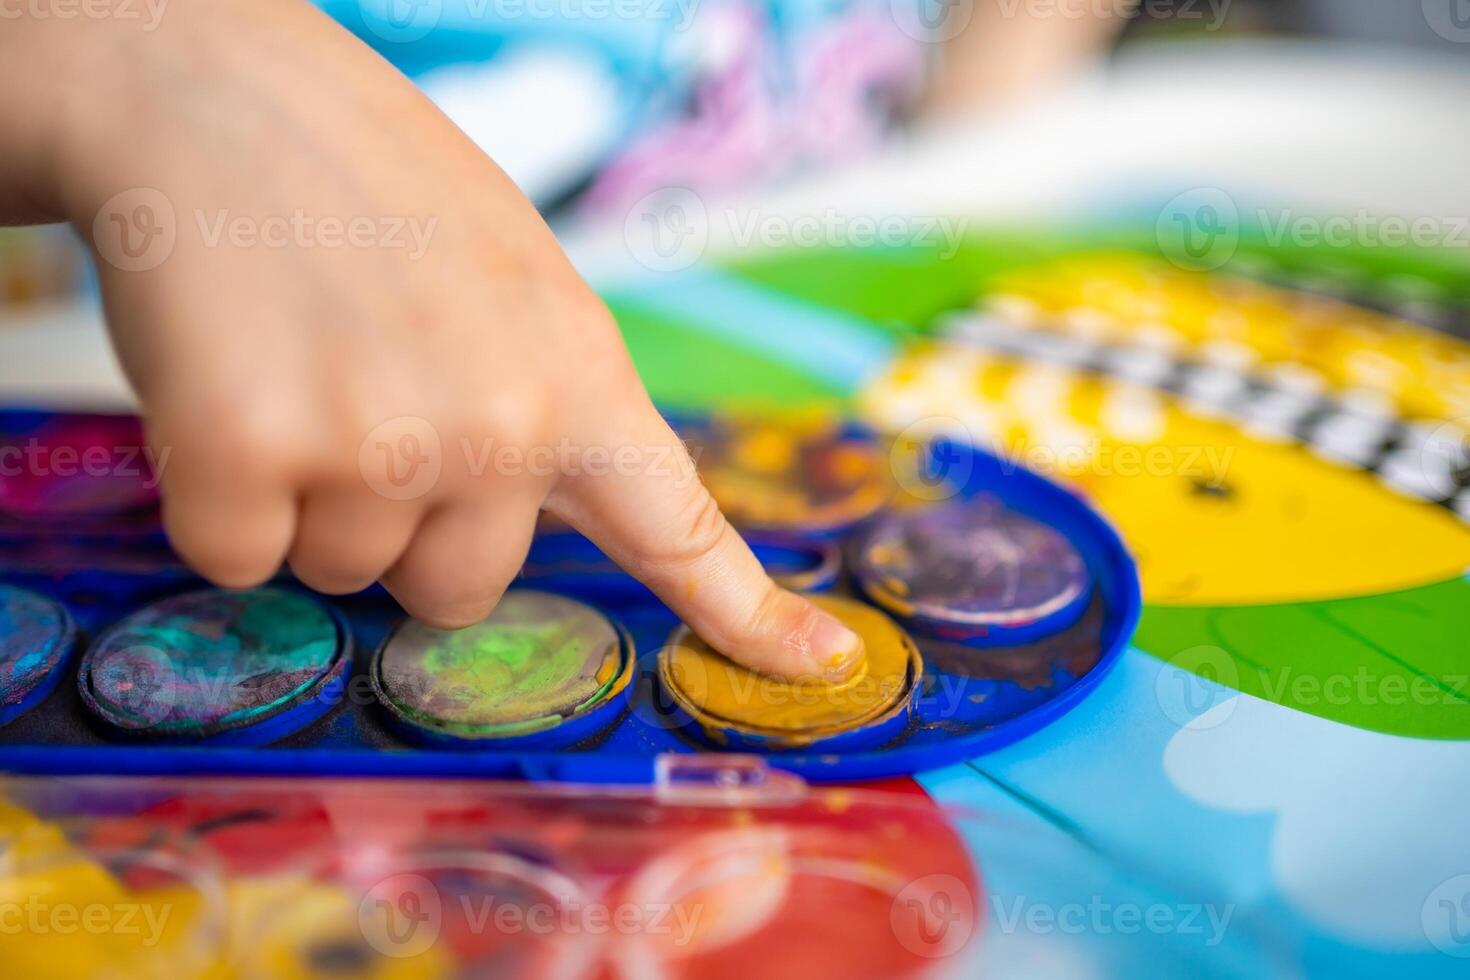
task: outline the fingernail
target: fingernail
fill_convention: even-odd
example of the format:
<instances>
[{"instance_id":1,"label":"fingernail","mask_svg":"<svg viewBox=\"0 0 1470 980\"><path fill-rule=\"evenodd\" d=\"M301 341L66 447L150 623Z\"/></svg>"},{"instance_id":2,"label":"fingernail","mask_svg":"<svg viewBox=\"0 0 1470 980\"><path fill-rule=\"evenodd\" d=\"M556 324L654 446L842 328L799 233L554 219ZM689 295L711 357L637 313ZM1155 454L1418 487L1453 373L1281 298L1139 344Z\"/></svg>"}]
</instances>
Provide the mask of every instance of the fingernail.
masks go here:
<instances>
[{"instance_id":1,"label":"fingernail","mask_svg":"<svg viewBox=\"0 0 1470 980\"><path fill-rule=\"evenodd\" d=\"M828 683L838 683L849 679L861 663L865 652L863 642L859 636L830 615L822 614L818 618L810 638L810 650L819 667L822 676Z\"/></svg>"}]
</instances>

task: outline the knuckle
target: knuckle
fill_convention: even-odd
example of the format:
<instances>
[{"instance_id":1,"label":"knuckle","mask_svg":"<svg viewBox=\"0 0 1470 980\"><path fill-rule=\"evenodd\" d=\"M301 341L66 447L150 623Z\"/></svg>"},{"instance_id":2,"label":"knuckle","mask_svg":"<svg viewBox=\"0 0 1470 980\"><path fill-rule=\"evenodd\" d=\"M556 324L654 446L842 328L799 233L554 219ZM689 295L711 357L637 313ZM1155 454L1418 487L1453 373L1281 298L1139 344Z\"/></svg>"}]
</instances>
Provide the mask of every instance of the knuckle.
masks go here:
<instances>
[{"instance_id":1,"label":"knuckle","mask_svg":"<svg viewBox=\"0 0 1470 980\"><path fill-rule=\"evenodd\" d=\"M519 383L499 384L493 393L480 395L471 402L475 407L473 416L469 421L470 428L478 433L515 443L528 443L540 437L549 413L549 399L541 386L525 381Z\"/></svg>"},{"instance_id":2,"label":"knuckle","mask_svg":"<svg viewBox=\"0 0 1470 980\"><path fill-rule=\"evenodd\" d=\"M716 554L724 541L729 525L718 504L710 493L701 484L680 510L670 525L670 530L663 544L654 557L655 563L672 568L683 568L702 564Z\"/></svg>"},{"instance_id":3,"label":"knuckle","mask_svg":"<svg viewBox=\"0 0 1470 980\"><path fill-rule=\"evenodd\" d=\"M297 456L296 446L302 437L302 426L293 423L281 413L255 406L249 410L240 412L215 430L210 440L211 454L220 465L231 466L248 465L253 472L259 472L263 468L284 468L286 461Z\"/></svg>"},{"instance_id":4,"label":"knuckle","mask_svg":"<svg viewBox=\"0 0 1470 980\"><path fill-rule=\"evenodd\" d=\"M749 609L731 618L729 622L718 624L715 631L721 635L717 643L723 642L728 645L720 649L732 649L741 643L747 644L778 638L781 645L794 654L813 625L802 619L790 624L783 618L780 600L783 594L774 584L768 584L761 595L750 605Z\"/></svg>"}]
</instances>

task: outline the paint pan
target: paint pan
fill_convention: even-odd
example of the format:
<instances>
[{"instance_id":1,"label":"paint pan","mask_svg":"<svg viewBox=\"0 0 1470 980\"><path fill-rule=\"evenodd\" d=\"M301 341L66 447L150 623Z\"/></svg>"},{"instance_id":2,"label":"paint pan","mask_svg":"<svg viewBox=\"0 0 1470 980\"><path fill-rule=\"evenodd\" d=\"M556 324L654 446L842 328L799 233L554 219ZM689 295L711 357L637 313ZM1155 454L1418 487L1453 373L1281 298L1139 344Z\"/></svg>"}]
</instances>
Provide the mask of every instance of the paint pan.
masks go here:
<instances>
[{"instance_id":1,"label":"paint pan","mask_svg":"<svg viewBox=\"0 0 1470 980\"><path fill-rule=\"evenodd\" d=\"M44 700L56 686L65 671L77 646L78 630L70 614L60 603L34 592L0 584L0 727L16 719Z\"/></svg>"},{"instance_id":2,"label":"paint pan","mask_svg":"<svg viewBox=\"0 0 1470 980\"><path fill-rule=\"evenodd\" d=\"M274 587L240 592L207 590L171 597L141 609L103 632L83 657L78 679L81 696L92 714L114 733L155 739L257 746L281 739L317 719L341 699L350 652L349 632L336 613L306 595Z\"/></svg>"},{"instance_id":3,"label":"paint pan","mask_svg":"<svg viewBox=\"0 0 1470 980\"><path fill-rule=\"evenodd\" d=\"M741 529L815 535L838 534L877 512L892 497L893 487L887 456L875 439L845 428L830 419L768 420L740 417L716 417L700 425L680 428L697 463L700 476L730 520Z\"/></svg>"},{"instance_id":4,"label":"paint pan","mask_svg":"<svg viewBox=\"0 0 1470 980\"><path fill-rule=\"evenodd\" d=\"M829 595L809 595L814 603L836 616L865 640L865 663L851 679L834 685L815 677L788 681L768 677L732 663L684 626L677 628L659 655L659 682L689 731L704 742L720 747L766 751L853 748L883 744L904 730L910 718L913 693L922 675L922 661L913 640L884 613L854 599Z\"/></svg>"},{"instance_id":5,"label":"paint pan","mask_svg":"<svg viewBox=\"0 0 1470 980\"><path fill-rule=\"evenodd\" d=\"M1091 576L1079 553L1060 531L1009 509L992 499L981 497L908 510L889 511L858 532L849 543L849 566L862 592L916 632L972 646L1012 646L1032 642L1066 629L1079 620L1091 596Z\"/></svg>"},{"instance_id":6,"label":"paint pan","mask_svg":"<svg viewBox=\"0 0 1470 980\"><path fill-rule=\"evenodd\" d=\"M157 485L139 420L131 416L87 415L49 416L38 413L0 412L0 455L10 463L0 475L0 515L40 522L116 515L149 508L158 502Z\"/></svg>"},{"instance_id":7,"label":"paint pan","mask_svg":"<svg viewBox=\"0 0 1470 980\"><path fill-rule=\"evenodd\" d=\"M613 720L625 698L633 670L633 646L627 634L599 610L565 596L518 588L507 592L493 613L480 623L460 631L438 630L408 619L392 631L379 648L370 667L371 681L380 702L406 737L447 747L565 745L589 736Z\"/></svg>"}]
</instances>

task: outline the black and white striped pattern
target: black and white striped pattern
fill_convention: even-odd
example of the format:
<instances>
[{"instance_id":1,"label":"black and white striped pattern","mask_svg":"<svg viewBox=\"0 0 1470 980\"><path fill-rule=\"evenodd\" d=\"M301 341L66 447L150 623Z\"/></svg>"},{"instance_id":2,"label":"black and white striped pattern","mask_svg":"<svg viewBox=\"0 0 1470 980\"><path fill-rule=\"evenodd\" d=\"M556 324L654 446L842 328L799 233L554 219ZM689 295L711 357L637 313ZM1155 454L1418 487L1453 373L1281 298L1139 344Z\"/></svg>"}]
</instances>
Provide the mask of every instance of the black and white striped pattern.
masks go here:
<instances>
[{"instance_id":1,"label":"black and white striped pattern","mask_svg":"<svg viewBox=\"0 0 1470 980\"><path fill-rule=\"evenodd\" d=\"M1227 356L1224 364L1206 357L1181 357L1157 347L1103 342L1016 324L986 313L964 312L945 316L938 325L940 335L959 342L1022 358L1070 366L1084 372L1150 386L1175 395L1194 413L1233 420L1256 438L1300 443L1313 453L1338 464L1371 471L1396 491L1446 508L1470 523L1470 425L1399 419L1391 408L1362 397L1332 397L1310 373L1284 368L1252 373Z\"/></svg>"}]
</instances>

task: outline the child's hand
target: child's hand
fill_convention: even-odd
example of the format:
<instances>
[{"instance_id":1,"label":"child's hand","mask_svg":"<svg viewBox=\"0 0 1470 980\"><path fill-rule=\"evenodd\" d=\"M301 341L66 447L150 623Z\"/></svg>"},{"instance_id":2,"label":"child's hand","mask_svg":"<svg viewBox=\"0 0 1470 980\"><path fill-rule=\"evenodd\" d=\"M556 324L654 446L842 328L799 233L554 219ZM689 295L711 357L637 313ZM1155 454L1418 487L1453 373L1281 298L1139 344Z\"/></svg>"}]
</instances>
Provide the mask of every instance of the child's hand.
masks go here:
<instances>
[{"instance_id":1,"label":"child's hand","mask_svg":"<svg viewBox=\"0 0 1470 980\"><path fill-rule=\"evenodd\" d=\"M21 21L20 72L39 71L51 51L51 85L73 89L63 97L36 88L55 186L0 189L23 202L52 202L93 242L114 343L145 407L154 449L167 454L162 476L166 527L178 552L219 585L244 588L265 580L286 560L303 582L328 594L356 591L380 579L414 616L437 626L462 627L485 617L521 567L540 507L561 515L647 584L714 646L743 663L774 674L844 676L860 659L859 638L807 602L775 587L698 481L677 438L653 409L608 312L571 267L543 222L501 171L409 84L360 43L300 0L220 0L168 6L155 33L104 22ZM21 110L0 104L0 132Z\"/></svg>"}]
</instances>

